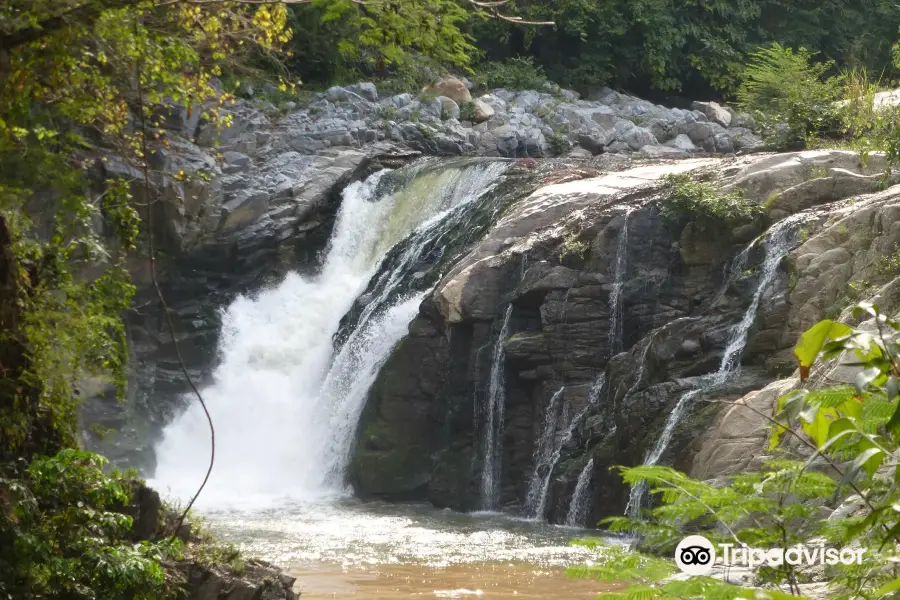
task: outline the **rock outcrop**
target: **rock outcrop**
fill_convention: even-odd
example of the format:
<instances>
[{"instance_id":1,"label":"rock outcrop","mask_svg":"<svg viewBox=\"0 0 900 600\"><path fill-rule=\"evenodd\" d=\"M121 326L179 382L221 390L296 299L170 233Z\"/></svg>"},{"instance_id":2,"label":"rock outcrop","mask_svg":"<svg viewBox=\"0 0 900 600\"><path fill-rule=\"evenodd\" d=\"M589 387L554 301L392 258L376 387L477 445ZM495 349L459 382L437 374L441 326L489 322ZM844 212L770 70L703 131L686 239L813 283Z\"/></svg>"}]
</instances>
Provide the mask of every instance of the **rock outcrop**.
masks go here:
<instances>
[{"instance_id":1,"label":"rock outcrop","mask_svg":"<svg viewBox=\"0 0 900 600\"><path fill-rule=\"evenodd\" d=\"M152 230L158 250L157 265L165 298L174 319L179 346L194 380L204 383L213 364L220 325L219 311L239 293L250 293L276 280L288 270L312 271L329 236L342 190L347 184L381 168L398 166L421 152L441 156L468 154L503 157L544 157L572 150L574 156L612 153L683 157L698 152L730 152L761 147L760 139L746 128L723 128L700 110L669 109L606 89L590 102L564 90L556 94L498 89L473 99L464 81L447 78L417 97L404 93L382 99L372 82L333 88L314 96L303 109L291 101L277 107L263 99L240 100L224 109L222 124L206 120L202 106L168 108L162 121L167 141L153 152L150 160L153 216L144 226ZM133 377L126 403L117 403L110 388L95 382L83 382L83 444L108 456L117 464L139 465L153 472L152 442L185 401L183 394L188 391L149 271L147 257L141 254L129 261L138 287L134 311L128 315ZM102 194L107 179L127 179L141 208L147 204L142 172L114 156L104 156L95 169L96 194Z\"/></svg>"},{"instance_id":2,"label":"rock outcrop","mask_svg":"<svg viewBox=\"0 0 900 600\"><path fill-rule=\"evenodd\" d=\"M840 295L864 282L883 301L895 294L894 273L873 274L897 246L894 210L900 187L877 193L884 160L876 156L865 164L851 151L818 151L729 159L704 159L648 164L597 163L606 175L543 187L507 210L488 235L454 266L423 303L405 338L382 369L370 396L350 476L362 496L426 499L437 505L468 510L482 508L483 436L496 346L502 344L501 374L505 392L500 506L524 510L551 399L562 390L561 408L550 425L560 453L547 490L547 517L564 521L579 473L593 459L591 519L623 512L629 492L609 466L642 463L656 446L680 397L690 397L658 460L710 479L755 464L766 443L766 409L796 381L778 379L793 372L791 348L803 329L825 316L835 316L852 300ZM660 219L659 208L668 199L659 177L686 170L726 190L743 189L747 201L764 205L769 216L706 240ZM738 357L743 366L714 385L705 384L733 349L735 325L750 314ZM771 259L766 229L777 233L780 254Z\"/></svg>"},{"instance_id":3,"label":"rock outcrop","mask_svg":"<svg viewBox=\"0 0 900 600\"><path fill-rule=\"evenodd\" d=\"M241 101L231 107L228 127L203 121L200 110L170 110L168 146L153 153L154 218L148 223L161 249L158 263L179 346L190 372L202 385L214 363L221 307L276 280L287 270L315 272L345 186L384 167L393 168L422 153L439 156L471 155L520 159L515 168L544 179L545 185L504 210L501 219L444 275L382 370L368 398L350 476L361 496L428 500L437 505L465 509L481 508L485 417L493 378L501 380L504 393L500 490L500 505L521 509L535 476L537 442L548 426L559 452L547 485L546 517L563 521L579 474L593 463L591 519L622 511L629 493L609 466L641 463L659 439L679 398L698 389L664 447L660 460L711 479L747 466L764 443L764 409L792 384L790 347L803 329L824 316L837 316L853 299L874 296L891 307L898 290L889 257L900 242L893 188L879 192L885 160L838 151L742 155L763 146L750 118L712 102L696 103L691 110L669 109L604 88L585 101L575 93L497 90L473 98L464 81L443 81L417 98L405 93L382 98L372 83L329 89L304 105ZM129 322L133 376L127 403L117 404L108 389L84 381L84 442L120 463L153 468L151 444L182 404L186 387L144 258L134 257L131 268L140 289ZM660 176L689 171L766 208L766 217L708 235L691 223L675 225L659 217L666 195ZM727 353L734 326L755 304L739 371L709 390L703 386ZM786 254L762 289L766 241L758 238L769 227L785 231ZM145 201L141 173L109 156L97 170L97 182L115 177L132 180L136 199ZM548 406L555 395L562 406L548 425ZM98 424L117 432L107 439L86 424Z\"/></svg>"}]
</instances>

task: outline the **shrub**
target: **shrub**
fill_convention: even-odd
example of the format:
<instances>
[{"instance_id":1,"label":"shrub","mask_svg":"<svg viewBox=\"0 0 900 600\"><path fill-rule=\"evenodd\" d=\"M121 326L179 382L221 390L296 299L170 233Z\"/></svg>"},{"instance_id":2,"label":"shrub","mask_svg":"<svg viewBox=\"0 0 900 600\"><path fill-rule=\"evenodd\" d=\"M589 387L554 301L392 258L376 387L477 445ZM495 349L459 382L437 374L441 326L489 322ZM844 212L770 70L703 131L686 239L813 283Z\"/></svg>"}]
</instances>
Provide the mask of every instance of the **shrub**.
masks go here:
<instances>
[{"instance_id":1,"label":"shrub","mask_svg":"<svg viewBox=\"0 0 900 600\"><path fill-rule=\"evenodd\" d=\"M679 226L689 222L694 223L698 232L718 232L749 222L765 212L765 207L748 202L740 191L724 193L710 183L696 181L690 174L674 174L664 177L670 197L662 203L660 214L663 221Z\"/></svg>"},{"instance_id":2,"label":"shrub","mask_svg":"<svg viewBox=\"0 0 900 600\"><path fill-rule=\"evenodd\" d=\"M812 62L814 55L802 47L796 51L776 43L752 54L743 74L743 81L737 92L737 104L740 109L750 113L762 127L770 146L785 147L806 144L808 139L824 133L833 133L839 129L838 109L836 103L840 94L840 77L825 77L834 65L833 61Z\"/></svg>"},{"instance_id":3,"label":"shrub","mask_svg":"<svg viewBox=\"0 0 900 600\"><path fill-rule=\"evenodd\" d=\"M534 64L533 60L529 58L516 58L510 59L505 62L490 62L481 66L474 82L480 87L489 89L498 88L503 88L511 90L523 90L554 91L556 87L548 79L542 67Z\"/></svg>"},{"instance_id":4,"label":"shrub","mask_svg":"<svg viewBox=\"0 0 900 600\"><path fill-rule=\"evenodd\" d=\"M17 473L8 473L0 477L0 597L27 599L86 599L127 598L154 600L172 597L175 591L167 584L162 562L165 557L180 556L181 541L135 542L131 539L132 518L122 512L130 501L131 480L116 473L108 474L103 471L106 461L98 455L66 448L53 457L39 457Z\"/></svg>"},{"instance_id":5,"label":"shrub","mask_svg":"<svg viewBox=\"0 0 900 600\"><path fill-rule=\"evenodd\" d=\"M459 105L460 111L460 117L459 117L461 121L469 121L471 122L475 120L476 108L475 102L470 101L463 102Z\"/></svg>"},{"instance_id":6,"label":"shrub","mask_svg":"<svg viewBox=\"0 0 900 600\"><path fill-rule=\"evenodd\" d=\"M553 131L546 137L554 154L558 156L567 153L570 146L568 138L562 132Z\"/></svg>"}]
</instances>

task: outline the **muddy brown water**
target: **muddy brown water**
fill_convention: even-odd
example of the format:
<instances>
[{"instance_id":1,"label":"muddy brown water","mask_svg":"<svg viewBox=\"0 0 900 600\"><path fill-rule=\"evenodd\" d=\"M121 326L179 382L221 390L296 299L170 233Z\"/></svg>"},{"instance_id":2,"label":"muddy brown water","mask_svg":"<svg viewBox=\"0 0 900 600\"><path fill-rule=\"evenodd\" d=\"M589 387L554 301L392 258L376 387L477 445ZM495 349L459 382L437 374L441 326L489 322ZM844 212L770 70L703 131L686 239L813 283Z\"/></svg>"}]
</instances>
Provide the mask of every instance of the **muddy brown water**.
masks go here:
<instances>
[{"instance_id":1,"label":"muddy brown water","mask_svg":"<svg viewBox=\"0 0 900 600\"><path fill-rule=\"evenodd\" d=\"M295 588L306 599L398 600L408 598L474 598L526 600L532 598L590 599L617 586L568 577L565 572L567 565L602 562L602 552L569 544L573 540L591 532L496 514L464 514L425 506L364 503L350 499L333 499L308 502L289 502L264 508L242 508L202 511L210 528L225 540L237 544L244 552L274 562L298 578Z\"/></svg>"}]
</instances>

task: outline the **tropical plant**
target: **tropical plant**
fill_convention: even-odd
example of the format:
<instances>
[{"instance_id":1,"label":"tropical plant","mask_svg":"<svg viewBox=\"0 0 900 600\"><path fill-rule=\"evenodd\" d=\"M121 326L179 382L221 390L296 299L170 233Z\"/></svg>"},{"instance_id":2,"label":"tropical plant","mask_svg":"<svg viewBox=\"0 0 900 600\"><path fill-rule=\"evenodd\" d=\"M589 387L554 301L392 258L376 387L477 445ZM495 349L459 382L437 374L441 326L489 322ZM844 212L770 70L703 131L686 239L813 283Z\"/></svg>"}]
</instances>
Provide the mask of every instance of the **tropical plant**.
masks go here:
<instances>
[{"instance_id":1,"label":"tropical plant","mask_svg":"<svg viewBox=\"0 0 900 600\"><path fill-rule=\"evenodd\" d=\"M814 54L803 47L796 51L776 43L753 53L743 73L743 81L736 94L738 107L752 114L762 127L770 145L781 148L806 143L809 138L825 133L834 133L839 130L838 108L836 103L840 95L840 78L826 76L834 66L834 61L813 62Z\"/></svg>"},{"instance_id":2,"label":"tropical plant","mask_svg":"<svg viewBox=\"0 0 900 600\"><path fill-rule=\"evenodd\" d=\"M699 181L689 174L673 174L665 177L668 197L661 202L660 216L663 221L676 226L682 226L689 222L695 225L698 232L720 232L751 221L765 212L765 206L748 202L740 191L730 192L723 192L711 183Z\"/></svg>"},{"instance_id":3,"label":"tropical plant","mask_svg":"<svg viewBox=\"0 0 900 600\"><path fill-rule=\"evenodd\" d=\"M158 541L135 541L132 531L133 519L123 512L131 501L132 481L119 473L104 473L106 461L100 456L67 448L54 457L40 457L18 470L6 469L0 478L0 597L25 600L52 599L96 600L118 598L156 600L177 596L178 584L163 568L163 559L180 557L182 544L177 538Z\"/></svg>"},{"instance_id":4,"label":"tropical plant","mask_svg":"<svg viewBox=\"0 0 900 600\"><path fill-rule=\"evenodd\" d=\"M760 470L734 475L724 485L698 481L665 466L641 466L623 470L623 479L634 486L646 481L658 502L637 521L617 516L606 521L612 530L637 532L641 551L650 555L610 551L600 567L579 567L571 573L611 580L633 579L634 583L624 591L603 596L622 599L685 597L735 598L788 597L779 589L788 588L792 595L802 595L804 583L824 577L828 581L830 598L892 598L900 587L896 564L896 549L900 543L900 399L900 321L889 318L875 304L861 303L852 311L857 327L829 320L819 322L801 336L794 351L803 385L781 397L770 420L772 434L768 450L785 456L767 461ZM814 545L821 548L851 548L859 560L826 565L824 570L786 564L761 566L756 572L755 588L732 585L703 576L671 581L672 563L659 557L660 553L669 553L685 534L701 534L715 542L762 548ZM852 384L821 385L837 364L857 369ZM646 561L655 568L635 570L640 561Z\"/></svg>"}]
</instances>

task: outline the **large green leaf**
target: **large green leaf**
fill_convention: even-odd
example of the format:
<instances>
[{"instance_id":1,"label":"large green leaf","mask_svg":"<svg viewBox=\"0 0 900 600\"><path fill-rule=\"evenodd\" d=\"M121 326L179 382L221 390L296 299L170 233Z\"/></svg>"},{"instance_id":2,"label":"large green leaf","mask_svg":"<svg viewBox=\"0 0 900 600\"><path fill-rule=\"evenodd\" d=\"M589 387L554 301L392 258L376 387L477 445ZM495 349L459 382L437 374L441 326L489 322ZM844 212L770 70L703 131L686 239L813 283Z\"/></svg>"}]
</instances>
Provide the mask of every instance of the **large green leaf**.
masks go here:
<instances>
[{"instance_id":1,"label":"large green leaf","mask_svg":"<svg viewBox=\"0 0 900 600\"><path fill-rule=\"evenodd\" d=\"M805 380L809 374L809 369L814 363L819 354L828 340L835 340L849 336L852 332L852 328L848 325L830 320L823 320L806 331L800 338L795 346L794 353L800 363L801 379Z\"/></svg>"},{"instance_id":2,"label":"large green leaf","mask_svg":"<svg viewBox=\"0 0 900 600\"><path fill-rule=\"evenodd\" d=\"M878 589L875 593L876 596L883 596L896 591L900 589L900 577L886 584Z\"/></svg>"}]
</instances>

